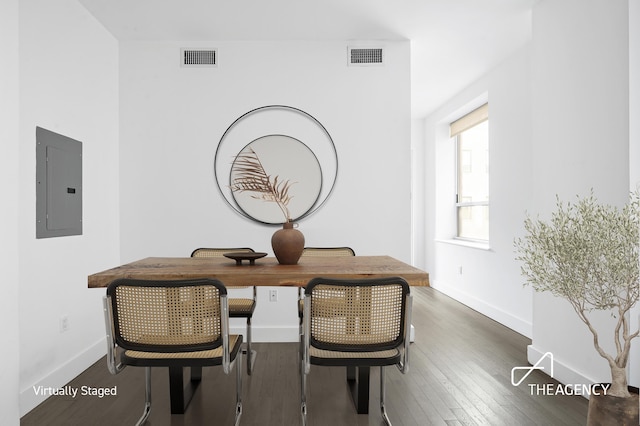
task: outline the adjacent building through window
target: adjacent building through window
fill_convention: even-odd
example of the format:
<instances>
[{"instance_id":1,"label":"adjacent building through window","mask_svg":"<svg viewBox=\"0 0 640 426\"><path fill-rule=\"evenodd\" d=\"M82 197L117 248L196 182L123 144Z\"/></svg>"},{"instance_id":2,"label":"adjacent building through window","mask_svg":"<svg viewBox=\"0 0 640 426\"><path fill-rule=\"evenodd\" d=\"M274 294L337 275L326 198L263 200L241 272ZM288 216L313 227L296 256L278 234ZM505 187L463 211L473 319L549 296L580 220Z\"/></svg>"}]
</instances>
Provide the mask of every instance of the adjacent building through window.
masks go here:
<instances>
[{"instance_id":1,"label":"adjacent building through window","mask_svg":"<svg viewBox=\"0 0 640 426\"><path fill-rule=\"evenodd\" d=\"M480 241L489 241L489 123L488 104L484 104L450 124L450 135L456 143L456 192L455 197L457 217L457 229L456 238Z\"/></svg>"}]
</instances>

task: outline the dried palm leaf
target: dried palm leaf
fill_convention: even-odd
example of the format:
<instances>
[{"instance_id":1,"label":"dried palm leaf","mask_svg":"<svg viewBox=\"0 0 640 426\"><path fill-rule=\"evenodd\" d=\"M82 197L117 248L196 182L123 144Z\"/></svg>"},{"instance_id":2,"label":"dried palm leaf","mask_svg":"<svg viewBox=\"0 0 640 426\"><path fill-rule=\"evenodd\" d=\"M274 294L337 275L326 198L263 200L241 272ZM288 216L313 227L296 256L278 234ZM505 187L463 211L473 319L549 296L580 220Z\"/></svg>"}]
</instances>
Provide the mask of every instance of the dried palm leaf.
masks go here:
<instances>
[{"instance_id":1,"label":"dried palm leaf","mask_svg":"<svg viewBox=\"0 0 640 426\"><path fill-rule=\"evenodd\" d=\"M250 147L248 151L244 151L237 155L232 167L232 172L235 176L231 185L232 192L253 192L252 198L261 200L267 202L275 202L282 211L285 217L286 221L291 221L288 205L292 197L289 193L291 186L295 183L288 180L280 180L279 176L272 177L268 175L255 151Z\"/></svg>"}]
</instances>

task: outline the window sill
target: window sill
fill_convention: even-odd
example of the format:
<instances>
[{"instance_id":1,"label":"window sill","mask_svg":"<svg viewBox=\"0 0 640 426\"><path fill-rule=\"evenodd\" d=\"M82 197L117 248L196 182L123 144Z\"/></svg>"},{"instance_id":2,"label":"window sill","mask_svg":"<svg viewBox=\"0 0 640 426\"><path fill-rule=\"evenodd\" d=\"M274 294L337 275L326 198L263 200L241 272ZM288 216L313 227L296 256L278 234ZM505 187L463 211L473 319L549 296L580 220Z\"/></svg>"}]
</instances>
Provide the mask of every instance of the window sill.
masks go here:
<instances>
[{"instance_id":1,"label":"window sill","mask_svg":"<svg viewBox=\"0 0 640 426\"><path fill-rule=\"evenodd\" d=\"M435 241L439 243L451 244L454 245L471 248L488 251L492 250L488 242L481 242L459 239L436 239Z\"/></svg>"}]
</instances>

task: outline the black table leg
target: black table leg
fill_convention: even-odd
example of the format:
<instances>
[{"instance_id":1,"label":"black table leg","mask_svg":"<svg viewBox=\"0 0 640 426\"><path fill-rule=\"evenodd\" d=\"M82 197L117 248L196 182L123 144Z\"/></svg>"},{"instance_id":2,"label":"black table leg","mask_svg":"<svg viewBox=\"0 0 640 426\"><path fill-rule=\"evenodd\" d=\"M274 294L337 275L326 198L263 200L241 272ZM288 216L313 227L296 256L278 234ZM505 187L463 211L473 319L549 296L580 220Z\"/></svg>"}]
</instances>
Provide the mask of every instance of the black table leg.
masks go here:
<instances>
[{"instance_id":1,"label":"black table leg","mask_svg":"<svg viewBox=\"0 0 640 426\"><path fill-rule=\"evenodd\" d=\"M369 406L370 374L370 366L360 366L356 367L350 366L347 369L347 380L352 396L358 414L368 414Z\"/></svg>"},{"instance_id":2,"label":"black table leg","mask_svg":"<svg viewBox=\"0 0 640 426\"><path fill-rule=\"evenodd\" d=\"M184 414L185 411L195 391L200 383L202 375L202 366L196 366L190 367L191 371L191 376L189 382L186 386L184 385L183 366L169 366L169 373L170 394L171 412L173 414Z\"/></svg>"}]
</instances>

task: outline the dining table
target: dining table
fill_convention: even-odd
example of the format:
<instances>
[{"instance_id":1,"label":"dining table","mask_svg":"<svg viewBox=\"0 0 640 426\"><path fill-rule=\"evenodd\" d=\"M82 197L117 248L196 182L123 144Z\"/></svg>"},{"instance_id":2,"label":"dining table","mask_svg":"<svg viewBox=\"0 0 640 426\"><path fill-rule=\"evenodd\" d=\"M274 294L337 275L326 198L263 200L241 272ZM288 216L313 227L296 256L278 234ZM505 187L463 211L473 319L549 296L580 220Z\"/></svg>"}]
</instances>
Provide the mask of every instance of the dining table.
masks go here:
<instances>
[{"instance_id":1,"label":"dining table","mask_svg":"<svg viewBox=\"0 0 640 426\"><path fill-rule=\"evenodd\" d=\"M304 287L313 278L317 277L343 279L352 279L402 276L411 286L429 286L429 276L427 272L387 255L377 256L351 256L303 257L295 265L283 265L274 257L253 258L245 261L224 257L201 258L183 257L148 257L88 275L88 288L105 288L113 281L120 278L130 278L150 280L175 280L182 279L215 278L227 286L281 286ZM200 381L202 372L198 369L191 367L191 381L184 387L182 368L170 370L170 388L171 410L173 414L183 413ZM358 414L367 414L369 407L370 367L348 367L346 376Z\"/></svg>"},{"instance_id":2,"label":"dining table","mask_svg":"<svg viewBox=\"0 0 640 426\"><path fill-rule=\"evenodd\" d=\"M107 287L111 281L120 278L134 278L152 280L166 280L208 278L217 278L227 286L292 286L303 287L314 277L349 279L402 276L412 286L429 286L429 273L389 256L353 256L313 257L302 257L296 265L280 265L275 257L266 257L255 260L253 264L246 262L238 264L234 259L223 257L200 258L196 257L149 257L89 275L88 280L88 288Z\"/></svg>"}]
</instances>

